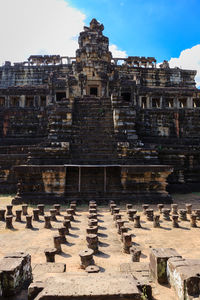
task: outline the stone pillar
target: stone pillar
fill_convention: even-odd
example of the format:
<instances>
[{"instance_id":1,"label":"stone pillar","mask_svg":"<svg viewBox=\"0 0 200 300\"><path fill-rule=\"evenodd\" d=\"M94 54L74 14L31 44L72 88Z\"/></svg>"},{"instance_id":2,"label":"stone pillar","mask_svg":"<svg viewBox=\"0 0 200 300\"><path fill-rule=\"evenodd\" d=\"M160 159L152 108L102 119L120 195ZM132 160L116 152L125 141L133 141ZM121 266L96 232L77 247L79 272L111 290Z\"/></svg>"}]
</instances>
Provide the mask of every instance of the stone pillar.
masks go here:
<instances>
[{"instance_id":1,"label":"stone pillar","mask_svg":"<svg viewBox=\"0 0 200 300\"><path fill-rule=\"evenodd\" d=\"M128 228L123 226L121 228L121 238L120 238L123 243L123 234L128 232Z\"/></svg>"},{"instance_id":2,"label":"stone pillar","mask_svg":"<svg viewBox=\"0 0 200 300\"><path fill-rule=\"evenodd\" d=\"M188 214L192 214L192 204L188 204L190 203L186 204L185 205L187 213Z\"/></svg>"},{"instance_id":3,"label":"stone pillar","mask_svg":"<svg viewBox=\"0 0 200 300\"><path fill-rule=\"evenodd\" d=\"M158 204L157 207L161 215L162 212L163 207L164 209L164 204Z\"/></svg>"},{"instance_id":4,"label":"stone pillar","mask_svg":"<svg viewBox=\"0 0 200 300\"><path fill-rule=\"evenodd\" d=\"M61 243L66 243L67 241L65 236L66 228L65 227L62 227L58 228L59 235L61 239Z\"/></svg>"},{"instance_id":5,"label":"stone pillar","mask_svg":"<svg viewBox=\"0 0 200 300\"><path fill-rule=\"evenodd\" d=\"M60 209L61 205L59 204L55 204L53 205L55 210L56 210L56 215L60 215Z\"/></svg>"},{"instance_id":6,"label":"stone pillar","mask_svg":"<svg viewBox=\"0 0 200 300\"><path fill-rule=\"evenodd\" d=\"M55 255L57 250L55 249L57 248L48 248L44 250L44 251L46 258L46 262L53 262L54 264L55 260Z\"/></svg>"},{"instance_id":7,"label":"stone pillar","mask_svg":"<svg viewBox=\"0 0 200 300\"><path fill-rule=\"evenodd\" d=\"M21 222L22 220L21 221L22 210L16 210L15 213L16 213L16 217L15 221L17 222Z\"/></svg>"},{"instance_id":8,"label":"stone pillar","mask_svg":"<svg viewBox=\"0 0 200 300\"><path fill-rule=\"evenodd\" d=\"M164 208L162 209L163 219L169 221L170 219L170 209L165 208L164 210Z\"/></svg>"},{"instance_id":9,"label":"stone pillar","mask_svg":"<svg viewBox=\"0 0 200 300\"><path fill-rule=\"evenodd\" d=\"M146 211L149 207L149 205L148 204L144 204L142 205L143 209L143 212L146 216Z\"/></svg>"},{"instance_id":10,"label":"stone pillar","mask_svg":"<svg viewBox=\"0 0 200 300\"><path fill-rule=\"evenodd\" d=\"M0 209L0 221L5 221L5 214L6 210L4 209Z\"/></svg>"},{"instance_id":11,"label":"stone pillar","mask_svg":"<svg viewBox=\"0 0 200 300\"><path fill-rule=\"evenodd\" d=\"M185 221L187 221L187 211L184 209L179 209L179 214L180 220Z\"/></svg>"},{"instance_id":12,"label":"stone pillar","mask_svg":"<svg viewBox=\"0 0 200 300\"><path fill-rule=\"evenodd\" d=\"M177 215L178 213L178 204L173 204L175 203L171 204L171 206L172 214Z\"/></svg>"},{"instance_id":13,"label":"stone pillar","mask_svg":"<svg viewBox=\"0 0 200 300\"><path fill-rule=\"evenodd\" d=\"M89 219L88 224L90 226L98 226L98 220L96 219Z\"/></svg>"},{"instance_id":14,"label":"stone pillar","mask_svg":"<svg viewBox=\"0 0 200 300\"><path fill-rule=\"evenodd\" d=\"M190 219L190 223L191 227L197 228L195 227L197 227L196 218L197 220L197 215L195 214L191 214Z\"/></svg>"},{"instance_id":15,"label":"stone pillar","mask_svg":"<svg viewBox=\"0 0 200 300\"><path fill-rule=\"evenodd\" d=\"M91 265L95 265L94 264L93 256L94 252L92 249L86 249L88 250L84 250L79 253L80 259L81 259L81 263L80 265L82 269L84 269Z\"/></svg>"},{"instance_id":16,"label":"stone pillar","mask_svg":"<svg viewBox=\"0 0 200 300\"><path fill-rule=\"evenodd\" d=\"M172 227L175 228L179 228L178 219L178 215L173 214L172 217Z\"/></svg>"},{"instance_id":17,"label":"stone pillar","mask_svg":"<svg viewBox=\"0 0 200 300\"><path fill-rule=\"evenodd\" d=\"M6 206L7 208L7 213L6 214L10 216L13 215L12 210L13 206L12 205L8 205Z\"/></svg>"},{"instance_id":18,"label":"stone pillar","mask_svg":"<svg viewBox=\"0 0 200 300\"><path fill-rule=\"evenodd\" d=\"M23 216L29 215L28 214L28 205L27 204L23 204L22 207L22 212Z\"/></svg>"},{"instance_id":19,"label":"stone pillar","mask_svg":"<svg viewBox=\"0 0 200 300\"><path fill-rule=\"evenodd\" d=\"M127 213L128 213L128 220L130 221L134 221L134 217L137 212L137 210L131 209L129 209Z\"/></svg>"},{"instance_id":20,"label":"stone pillar","mask_svg":"<svg viewBox=\"0 0 200 300\"><path fill-rule=\"evenodd\" d=\"M49 229L53 228L52 227L50 220L51 220L50 217L50 216L45 215L44 218L45 221L44 228Z\"/></svg>"},{"instance_id":21,"label":"stone pillar","mask_svg":"<svg viewBox=\"0 0 200 300\"><path fill-rule=\"evenodd\" d=\"M36 221L40 221L39 218L39 209L33 209L33 220Z\"/></svg>"},{"instance_id":22,"label":"stone pillar","mask_svg":"<svg viewBox=\"0 0 200 300\"><path fill-rule=\"evenodd\" d=\"M133 247L133 246L130 248L131 262L140 262L141 250L137 247Z\"/></svg>"},{"instance_id":23,"label":"stone pillar","mask_svg":"<svg viewBox=\"0 0 200 300\"><path fill-rule=\"evenodd\" d=\"M98 253L98 236L95 234L88 234L86 237L87 244L88 248L93 250L95 254Z\"/></svg>"},{"instance_id":24,"label":"stone pillar","mask_svg":"<svg viewBox=\"0 0 200 300\"><path fill-rule=\"evenodd\" d=\"M132 245L132 235L127 233L124 233L123 236L123 251L124 253L128 253L128 254L130 253L130 249Z\"/></svg>"},{"instance_id":25,"label":"stone pillar","mask_svg":"<svg viewBox=\"0 0 200 300\"><path fill-rule=\"evenodd\" d=\"M57 221L56 214L56 209L51 209L49 210L50 214L51 221Z\"/></svg>"},{"instance_id":26,"label":"stone pillar","mask_svg":"<svg viewBox=\"0 0 200 300\"><path fill-rule=\"evenodd\" d=\"M12 222L13 216L11 215L7 215L5 221L6 219L6 224L5 228L8 229L13 229L14 228L12 224Z\"/></svg>"},{"instance_id":27,"label":"stone pillar","mask_svg":"<svg viewBox=\"0 0 200 300\"><path fill-rule=\"evenodd\" d=\"M68 235L69 233L69 229L71 225L70 222L70 220L65 220L64 222L63 220L63 225L65 228L65 234Z\"/></svg>"},{"instance_id":28,"label":"stone pillar","mask_svg":"<svg viewBox=\"0 0 200 300\"><path fill-rule=\"evenodd\" d=\"M62 252L61 245L61 237L58 235L57 235L53 237L54 245L54 246L56 249L56 254L60 254Z\"/></svg>"},{"instance_id":29,"label":"stone pillar","mask_svg":"<svg viewBox=\"0 0 200 300\"><path fill-rule=\"evenodd\" d=\"M121 229L124 225L124 222L126 221L120 220L115 221L117 222L118 234L121 234Z\"/></svg>"},{"instance_id":30,"label":"stone pillar","mask_svg":"<svg viewBox=\"0 0 200 300\"><path fill-rule=\"evenodd\" d=\"M134 228L141 228L140 220L140 216L139 215L135 215L134 218Z\"/></svg>"},{"instance_id":31,"label":"stone pillar","mask_svg":"<svg viewBox=\"0 0 200 300\"><path fill-rule=\"evenodd\" d=\"M44 211L45 205L43 204L38 204L37 207L39 210L39 215L45 216L44 215Z\"/></svg>"},{"instance_id":32,"label":"stone pillar","mask_svg":"<svg viewBox=\"0 0 200 300\"><path fill-rule=\"evenodd\" d=\"M126 204L126 211L128 214L129 209L132 209L132 204Z\"/></svg>"},{"instance_id":33,"label":"stone pillar","mask_svg":"<svg viewBox=\"0 0 200 300\"><path fill-rule=\"evenodd\" d=\"M159 228L160 226L160 215L154 215L153 218L153 227L155 228Z\"/></svg>"},{"instance_id":34,"label":"stone pillar","mask_svg":"<svg viewBox=\"0 0 200 300\"><path fill-rule=\"evenodd\" d=\"M154 212L153 209L146 209L146 216L148 221L153 221Z\"/></svg>"},{"instance_id":35,"label":"stone pillar","mask_svg":"<svg viewBox=\"0 0 200 300\"><path fill-rule=\"evenodd\" d=\"M32 216L28 215L26 215L26 224L25 228L32 229L33 228L32 223Z\"/></svg>"}]
</instances>

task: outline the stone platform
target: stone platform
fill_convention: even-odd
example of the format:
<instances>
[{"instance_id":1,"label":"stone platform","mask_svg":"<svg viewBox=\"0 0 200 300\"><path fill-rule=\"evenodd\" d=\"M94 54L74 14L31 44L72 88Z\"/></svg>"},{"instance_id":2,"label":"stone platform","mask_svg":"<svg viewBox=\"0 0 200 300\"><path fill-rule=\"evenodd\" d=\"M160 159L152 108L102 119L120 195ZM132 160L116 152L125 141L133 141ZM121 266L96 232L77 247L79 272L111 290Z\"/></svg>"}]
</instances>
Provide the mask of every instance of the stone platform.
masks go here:
<instances>
[{"instance_id":1,"label":"stone platform","mask_svg":"<svg viewBox=\"0 0 200 300\"><path fill-rule=\"evenodd\" d=\"M95 200L99 203L108 203L109 200L115 200L116 202L128 200L134 203L139 203L143 202L150 203L171 203L171 197L166 191L166 179L173 169L167 165L134 165L106 164L104 165L31 165L15 166L15 170L20 184L17 195L13 200L13 204L28 203L59 203L68 202L71 200L78 200L79 203L83 203L89 200Z\"/></svg>"}]
</instances>

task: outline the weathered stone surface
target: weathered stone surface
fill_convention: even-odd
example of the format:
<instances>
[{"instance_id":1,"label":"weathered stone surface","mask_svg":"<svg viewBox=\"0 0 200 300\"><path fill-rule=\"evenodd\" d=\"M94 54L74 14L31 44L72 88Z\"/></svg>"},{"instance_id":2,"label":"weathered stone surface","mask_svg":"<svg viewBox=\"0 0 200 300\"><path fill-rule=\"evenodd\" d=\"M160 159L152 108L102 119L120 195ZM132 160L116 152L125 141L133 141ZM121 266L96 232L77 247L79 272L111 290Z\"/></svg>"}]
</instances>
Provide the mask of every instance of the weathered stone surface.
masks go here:
<instances>
[{"instance_id":1,"label":"weathered stone surface","mask_svg":"<svg viewBox=\"0 0 200 300\"><path fill-rule=\"evenodd\" d=\"M37 274L52 273L62 273L66 271L66 264L64 263L53 263L49 262L51 263L46 262L48 263L35 264L35 266L33 268L33 274Z\"/></svg>"},{"instance_id":2,"label":"weathered stone surface","mask_svg":"<svg viewBox=\"0 0 200 300\"><path fill-rule=\"evenodd\" d=\"M151 249L150 256L150 271L152 278L161 284L166 284L168 283L167 272L167 262L169 258L174 257L181 257L176 251L175 249L171 248L159 248L155 249Z\"/></svg>"},{"instance_id":3,"label":"weathered stone surface","mask_svg":"<svg viewBox=\"0 0 200 300\"><path fill-rule=\"evenodd\" d=\"M0 261L0 271L1 277L0 275L1 296L7 297L8 296L14 295L22 289L22 287L27 286L32 280L31 258L30 255L22 252L16 252L18 253L13 253L6 256L1 260Z\"/></svg>"},{"instance_id":4,"label":"weathered stone surface","mask_svg":"<svg viewBox=\"0 0 200 300\"><path fill-rule=\"evenodd\" d=\"M200 297L200 276L199 272L200 266L200 260L196 260L179 258L170 258L167 263L167 267L168 279L170 284L175 290L177 294L178 299L181 300L188 300L198 298Z\"/></svg>"},{"instance_id":5,"label":"weathered stone surface","mask_svg":"<svg viewBox=\"0 0 200 300\"><path fill-rule=\"evenodd\" d=\"M37 295L36 300L59 299L65 300L66 299L82 299L86 300L91 299L91 300L102 299L119 299L124 300L128 299L141 300L141 293L137 286L137 281L130 276L116 276L96 274L86 276L88 277L86 278L82 276L77 276L74 278L70 278L69 276L55 277L50 278L45 284L45 286L42 292Z\"/></svg>"}]
</instances>

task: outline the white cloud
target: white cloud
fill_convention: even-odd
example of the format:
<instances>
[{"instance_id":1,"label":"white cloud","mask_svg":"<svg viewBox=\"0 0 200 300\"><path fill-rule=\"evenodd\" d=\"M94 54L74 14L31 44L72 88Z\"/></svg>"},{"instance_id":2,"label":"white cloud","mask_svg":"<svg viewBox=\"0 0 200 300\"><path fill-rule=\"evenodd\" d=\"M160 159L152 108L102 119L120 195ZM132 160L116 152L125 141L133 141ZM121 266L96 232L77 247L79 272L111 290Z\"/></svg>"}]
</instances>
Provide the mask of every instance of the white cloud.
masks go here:
<instances>
[{"instance_id":1,"label":"white cloud","mask_svg":"<svg viewBox=\"0 0 200 300\"><path fill-rule=\"evenodd\" d=\"M200 44L197 45L193 47L182 51L180 54L179 58L171 58L169 61L170 67L179 67L183 69L197 70L197 74L196 79L195 77L197 83L197 87L200 87Z\"/></svg>"},{"instance_id":2,"label":"white cloud","mask_svg":"<svg viewBox=\"0 0 200 300\"><path fill-rule=\"evenodd\" d=\"M79 32L83 30L84 22L86 16L78 10L69 6L67 2L63 0L0 0L0 9L1 13L0 24L0 38L1 42L0 53L0 64L4 63L5 60L9 60L13 62L25 61L30 55L41 54L56 54L74 56L75 52L78 47L77 38Z\"/></svg>"},{"instance_id":3,"label":"white cloud","mask_svg":"<svg viewBox=\"0 0 200 300\"><path fill-rule=\"evenodd\" d=\"M109 49L112 53L113 57L119 58L123 58L127 57L127 55L126 51L119 50L117 46L114 44L113 44L109 46Z\"/></svg>"}]
</instances>

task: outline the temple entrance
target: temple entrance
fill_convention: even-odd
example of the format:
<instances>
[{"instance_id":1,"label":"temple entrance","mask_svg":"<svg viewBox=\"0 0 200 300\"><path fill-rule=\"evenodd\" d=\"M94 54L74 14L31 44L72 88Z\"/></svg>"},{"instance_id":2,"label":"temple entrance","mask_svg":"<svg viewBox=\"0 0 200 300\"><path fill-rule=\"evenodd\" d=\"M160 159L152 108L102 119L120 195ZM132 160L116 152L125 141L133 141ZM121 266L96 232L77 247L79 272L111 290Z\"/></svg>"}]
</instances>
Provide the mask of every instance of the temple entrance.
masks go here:
<instances>
[{"instance_id":1,"label":"temple entrance","mask_svg":"<svg viewBox=\"0 0 200 300\"><path fill-rule=\"evenodd\" d=\"M98 87L90 87L90 95L93 96L98 96Z\"/></svg>"}]
</instances>

